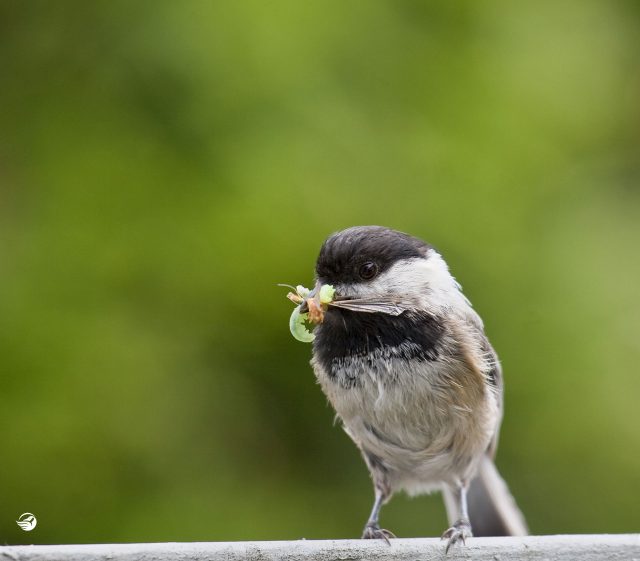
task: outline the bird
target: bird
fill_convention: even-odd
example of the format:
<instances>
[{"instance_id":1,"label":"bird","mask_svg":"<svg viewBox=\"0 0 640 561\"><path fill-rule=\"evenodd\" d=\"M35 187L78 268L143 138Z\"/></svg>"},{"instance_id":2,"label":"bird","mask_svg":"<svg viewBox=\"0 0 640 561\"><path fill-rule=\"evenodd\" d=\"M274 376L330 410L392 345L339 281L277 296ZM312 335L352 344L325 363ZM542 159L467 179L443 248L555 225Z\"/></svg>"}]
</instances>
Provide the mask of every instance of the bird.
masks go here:
<instances>
[{"instance_id":1,"label":"bird","mask_svg":"<svg viewBox=\"0 0 640 561\"><path fill-rule=\"evenodd\" d=\"M412 235L382 226L354 226L332 234L322 244L315 266L315 285L300 309L304 311L326 284L335 290L332 304L325 309L314 331L311 364L316 378L348 436L359 449L373 481L374 501L361 538L388 540L396 535L379 525L380 508L396 493L403 491L412 496L441 490L450 524L441 537L447 540L446 551L472 536L526 535L528 531L524 518L494 463L503 411L503 380L500 362L484 331L483 321L463 293L441 254L431 245Z\"/></svg>"}]
</instances>

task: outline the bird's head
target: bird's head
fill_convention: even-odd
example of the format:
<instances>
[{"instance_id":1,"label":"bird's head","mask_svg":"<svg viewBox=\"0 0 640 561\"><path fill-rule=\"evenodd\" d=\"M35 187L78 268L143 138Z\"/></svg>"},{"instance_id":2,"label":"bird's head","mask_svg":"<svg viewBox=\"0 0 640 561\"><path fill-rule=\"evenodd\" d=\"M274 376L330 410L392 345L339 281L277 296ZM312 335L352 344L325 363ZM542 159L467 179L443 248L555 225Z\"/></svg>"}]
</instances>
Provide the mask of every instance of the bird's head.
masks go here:
<instances>
[{"instance_id":1,"label":"bird's head","mask_svg":"<svg viewBox=\"0 0 640 561\"><path fill-rule=\"evenodd\" d=\"M322 285L329 284L336 288L334 305L356 311L385 312L384 306L395 306L400 310L435 310L446 305L461 296L458 285L451 275L446 264L438 252L426 242L402 232L379 226L356 226L334 233L322 245L316 264L316 284L314 291L319 290Z\"/></svg>"}]
</instances>

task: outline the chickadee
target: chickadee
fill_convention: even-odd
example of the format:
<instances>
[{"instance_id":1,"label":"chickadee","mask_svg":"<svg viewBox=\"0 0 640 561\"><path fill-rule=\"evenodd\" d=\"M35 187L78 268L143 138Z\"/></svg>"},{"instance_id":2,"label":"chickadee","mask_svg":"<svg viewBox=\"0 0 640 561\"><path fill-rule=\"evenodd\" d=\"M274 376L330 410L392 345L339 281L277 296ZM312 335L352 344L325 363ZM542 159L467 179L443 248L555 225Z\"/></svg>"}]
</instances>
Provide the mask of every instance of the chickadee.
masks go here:
<instances>
[{"instance_id":1,"label":"chickadee","mask_svg":"<svg viewBox=\"0 0 640 561\"><path fill-rule=\"evenodd\" d=\"M447 548L475 534L481 536L526 535L527 529L523 518L493 462L502 415L502 374L498 359L484 332L482 321L462 292L442 257L432 246L410 235L379 226L359 226L333 234L323 243L316 265L316 283L312 296L325 284L334 285L335 297L314 333L312 365L315 375L346 431L359 448L373 480L376 498L361 537L389 539L395 535L379 526L380 508L398 490L414 495L442 490L450 526L441 537L448 539Z\"/></svg>"}]
</instances>

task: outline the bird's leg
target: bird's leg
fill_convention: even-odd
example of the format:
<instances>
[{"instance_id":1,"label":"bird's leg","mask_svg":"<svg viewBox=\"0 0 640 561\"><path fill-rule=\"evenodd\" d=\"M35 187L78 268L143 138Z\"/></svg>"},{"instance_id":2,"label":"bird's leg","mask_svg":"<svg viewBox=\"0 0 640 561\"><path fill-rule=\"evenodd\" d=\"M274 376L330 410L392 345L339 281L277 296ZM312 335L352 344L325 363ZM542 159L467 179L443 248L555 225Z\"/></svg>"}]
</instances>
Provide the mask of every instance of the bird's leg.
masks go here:
<instances>
[{"instance_id":1,"label":"bird's leg","mask_svg":"<svg viewBox=\"0 0 640 561\"><path fill-rule=\"evenodd\" d=\"M379 514L382 506L390 496L390 492L387 486L383 486L375 485L375 498L372 510L363 532L362 539L384 539L388 544L390 538L395 538L396 536L388 530L379 528Z\"/></svg>"},{"instance_id":2,"label":"bird's leg","mask_svg":"<svg viewBox=\"0 0 640 561\"><path fill-rule=\"evenodd\" d=\"M467 500L467 482L459 482L457 486L451 490L459 506L460 518L449 528L442 534L442 539L449 539L445 550L448 554L450 547L460 542L464 544L467 538L472 536L472 531L468 513Z\"/></svg>"}]
</instances>

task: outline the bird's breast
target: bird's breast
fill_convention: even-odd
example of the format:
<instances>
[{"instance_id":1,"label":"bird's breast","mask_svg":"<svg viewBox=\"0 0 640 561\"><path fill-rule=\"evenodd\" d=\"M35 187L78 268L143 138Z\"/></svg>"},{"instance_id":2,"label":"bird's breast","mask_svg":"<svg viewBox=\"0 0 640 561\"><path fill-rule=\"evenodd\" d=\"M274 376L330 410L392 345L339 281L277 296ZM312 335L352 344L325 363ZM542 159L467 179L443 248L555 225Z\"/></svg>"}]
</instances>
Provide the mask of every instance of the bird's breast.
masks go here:
<instances>
[{"instance_id":1,"label":"bird's breast","mask_svg":"<svg viewBox=\"0 0 640 561\"><path fill-rule=\"evenodd\" d=\"M319 382L353 440L364 450L373 454L398 472L411 472L425 468L433 461L443 463L441 473L452 466L468 466L471 459L485 450L499 421L498 401L488 389L482 374L473 364L466 347L460 347L460 334L448 323L427 315L374 318L375 314L353 313L357 318L337 314L320 326L314 344L313 367Z\"/></svg>"}]
</instances>

